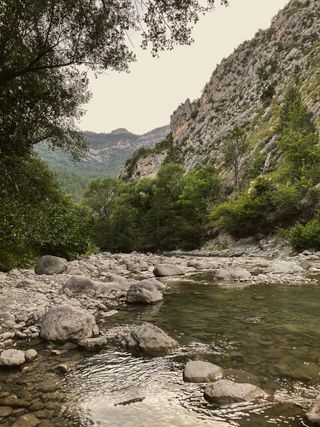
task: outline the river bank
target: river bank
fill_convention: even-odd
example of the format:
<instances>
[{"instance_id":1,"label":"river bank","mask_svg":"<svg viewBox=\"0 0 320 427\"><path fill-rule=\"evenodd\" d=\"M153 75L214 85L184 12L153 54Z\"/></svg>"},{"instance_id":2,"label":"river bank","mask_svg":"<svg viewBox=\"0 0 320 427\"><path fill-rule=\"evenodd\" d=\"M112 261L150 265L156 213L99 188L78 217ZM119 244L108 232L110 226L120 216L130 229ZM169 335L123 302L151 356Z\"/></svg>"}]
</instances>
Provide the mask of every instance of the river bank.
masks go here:
<instances>
[{"instance_id":1,"label":"river bank","mask_svg":"<svg viewBox=\"0 0 320 427\"><path fill-rule=\"evenodd\" d=\"M1 367L0 376L5 386L0 391L0 423L9 426L16 422L15 426L32 425L29 417L24 425L21 417L28 415L38 418L34 425L55 425L52 416L63 404L58 400L59 392L57 375L67 374L75 379L74 367L91 356L69 341L59 344L39 338L44 317L50 308L68 305L77 310L84 310L95 318L98 338L107 337L108 347L113 347L113 341L123 331L116 326L128 323L128 312L131 324L139 324L143 321L154 322L162 303L141 305L137 304L137 288L143 284L149 283L147 298L159 298L160 302L163 295L164 301L180 289L199 289L203 299L195 303L195 310L201 310L213 293L220 294L203 285L213 283L222 291L226 289L236 292L240 290L258 289L260 284L265 289L272 288L272 293L277 292L277 286L289 285L311 287L317 287L320 268L320 253L289 254L278 249L253 247L244 249L235 248L227 252L211 253L202 251L190 254L175 253L166 255L144 254L117 254L103 253L65 264L64 271L58 274L37 274L32 270L14 270L8 273L1 273L0 305L1 309L0 349L37 350L39 357L21 364L19 368ZM63 425L87 425L74 421L78 415L74 413L70 420ZM193 293L184 301L184 306L190 306L190 302L200 297ZM222 300L220 310L237 294L230 294ZM255 305L264 305L263 296L254 294ZM25 384L23 397L19 386L13 387L14 382ZM199 348L201 348L201 333L207 335L204 322L199 337ZM93 350L98 351L106 346L104 341ZM162 328L168 332L171 322L167 321ZM40 387L41 377L46 379L47 386ZM78 276L88 278L86 282L75 280ZM177 339L182 346L184 339L182 335ZM194 321L198 322L202 314L197 314ZM179 321L189 317L185 312ZM169 320L170 312L163 316ZM213 362L220 358L215 354ZM161 296L153 290L155 286ZM282 371L290 369L282 366ZM207 353L205 359L211 358ZM63 403L64 396L59 397ZM125 358L127 353L120 354ZM219 317L215 322L219 325ZM217 419L214 425L219 425Z\"/></svg>"}]
</instances>

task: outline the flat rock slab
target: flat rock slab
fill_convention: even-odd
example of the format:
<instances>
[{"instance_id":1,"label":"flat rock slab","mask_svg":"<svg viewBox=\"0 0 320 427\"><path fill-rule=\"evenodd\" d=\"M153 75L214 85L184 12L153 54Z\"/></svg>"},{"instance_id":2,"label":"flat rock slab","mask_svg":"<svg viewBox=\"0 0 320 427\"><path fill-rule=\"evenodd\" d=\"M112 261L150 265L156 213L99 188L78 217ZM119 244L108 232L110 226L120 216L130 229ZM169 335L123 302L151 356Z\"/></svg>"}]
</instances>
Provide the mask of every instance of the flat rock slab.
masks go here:
<instances>
[{"instance_id":1,"label":"flat rock slab","mask_svg":"<svg viewBox=\"0 0 320 427\"><path fill-rule=\"evenodd\" d=\"M129 348L137 350L153 356L157 356L164 355L170 353L179 348L178 342L169 336L161 329L149 323L144 323L139 326L134 328L124 337L123 344Z\"/></svg>"},{"instance_id":2,"label":"flat rock slab","mask_svg":"<svg viewBox=\"0 0 320 427\"><path fill-rule=\"evenodd\" d=\"M47 255L40 258L39 258L36 264L35 269L35 273L41 275L47 275L60 274L66 272L68 268L68 263L67 265L66 261L61 258L49 255Z\"/></svg>"},{"instance_id":3,"label":"flat rock slab","mask_svg":"<svg viewBox=\"0 0 320 427\"><path fill-rule=\"evenodd\" d=\"M50 341L73 341L78 342L86 338L89 338L95 335L95 330L97 327L94 316L84 310L67 305L52 307L45 315L42 321L40 333L41 337Z\"/></svg>"},{"instance_id":4,"label":"flat rock slab","mask_svg":"<svg viewBox=\"0 0 320 427\"><path fill-rule=\"evenodd\" d=\"M279 274L287 274L302 273L304 272L304 268L300 266L297 262L280 260L275 260L277 261L272 262L268 269L267 270L268 273Z\"/></svg>"},{"instance_id":5,"label":"flat rock slab","mask_svg":"<svg viewBox=\"0 0 320 427\"><path fill-rule=\"evenodd\" d=\"M225 379L221 379L208 385L205 390L204 393L205 398L209 401L218 404L218 405L230 403L254 400L258 398L266 398L267 394L263 390L257 386L251 384L245 383L237 383L230 380Z\"/></svg>"},{"instance_id":6,"label":"flat rock slab","mask_svg":"<svg viewBox=\"0 0 320 427\"><path fill-rule=\"evenodd\" d=\"M176 266L171 264L159 264L154 268L153 272L156 277L176 276L183 275L185 275L184 274L183 270Z\"/></svg>"},{"instance_id":7,"label":"flat rock slab","mask_svg":"<svg viewBox=\"0 0 320 427\"><path fill-rule=\"evenodd\" d=\"M184 371L184 381L189 382L197 383L201 383L212 382L217 380L223 376L223 369L220 367L211 363L203 361L191 361L186 364Z\"/></svg>"}]
</instances>

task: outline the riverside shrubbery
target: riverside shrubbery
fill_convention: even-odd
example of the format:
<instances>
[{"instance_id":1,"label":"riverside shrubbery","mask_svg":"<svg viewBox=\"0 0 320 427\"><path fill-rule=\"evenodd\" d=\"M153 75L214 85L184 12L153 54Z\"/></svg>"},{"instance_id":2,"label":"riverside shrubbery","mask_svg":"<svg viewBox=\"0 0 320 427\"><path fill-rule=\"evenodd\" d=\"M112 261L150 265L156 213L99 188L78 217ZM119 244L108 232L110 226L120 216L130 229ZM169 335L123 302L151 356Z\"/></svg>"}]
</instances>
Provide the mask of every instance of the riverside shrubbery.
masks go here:
<instances>
[{"instance_id":1,"label":"riverside shrubbery","mask_svg":"<svg viewBox=\"0 0 320 427\"><path fill-rule=\"evenodd\" d=\"M20 157L16 156L2 156L0 160L1 175L0 180L0 270L8 270L15 267L25 267L31 264L37 256L48 253L64 257L68 259L73 259L82 254L91 252L94 248L94 244L88 236L92 223L92 217L89 209L74 204L69 197L62 193L52 175L43 162L33 155Z\"/></svg>"},{"instance_id":2,"label":"riverside shrubbery","mask_svg":"<svg viewBox=\"0 0 320 427\"><path fill-rule=\"evenodd\" d=\"M276 232L278 228L289 228L299 221L305 222L311 219L317 210L319 199L319 193L316 189L316 185L320 182L320 151L318 134L311 115L303 102L298 89L290 88L287 93L280 115L280 122L278 131L280 136L278 144L282 152L282 157L275 172L260 176L252 181L249 188L243 192L237 197L214 207L210 215L211 223L216 230L222 230L238 237L243 237ZM315 247L317 243L316 233L319 228L319 216L305 225L296 225L286 233L281 233L297 248Z\"/></svg>"}]
</instances>

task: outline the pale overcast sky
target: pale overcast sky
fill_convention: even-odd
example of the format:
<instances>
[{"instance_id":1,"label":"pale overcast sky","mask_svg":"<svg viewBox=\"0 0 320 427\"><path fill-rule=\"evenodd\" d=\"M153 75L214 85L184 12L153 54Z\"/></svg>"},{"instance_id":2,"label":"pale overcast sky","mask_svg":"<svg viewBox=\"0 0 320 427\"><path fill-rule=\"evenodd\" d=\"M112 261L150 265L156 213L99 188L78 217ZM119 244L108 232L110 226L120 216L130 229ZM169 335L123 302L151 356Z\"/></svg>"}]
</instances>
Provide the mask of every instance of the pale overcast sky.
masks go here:
<instances>
[{"instance_id":1,"label":"pale overcast sky","mask_svg":"<svg viewBox=\"0 0 320 427\"><path fill-rule=\"evenodd\" d=\"M209 79L215 67L223 58L228 56L241 42L252 38L258 29L268 27L273 16L288 3L288 0L230 0L230 7L217 6L215 12L202 18L195 27L193 33L194 42L191 46L177 47L173 51L161 53L160 58L153 58L151 54L140 49L138 42L134 49L137 55L137 62L132 64L130 68L130 73L107 72L97 78L90 77L90 88L92 95L90 102L85 106L86 112L80 123L80 129L101 132L109 132L117 128L125 128L134 133L141 134L163 125L169 124L171 114L186 98L195 99L199 97L205 84Z\"/></svg>"}]
</instances>

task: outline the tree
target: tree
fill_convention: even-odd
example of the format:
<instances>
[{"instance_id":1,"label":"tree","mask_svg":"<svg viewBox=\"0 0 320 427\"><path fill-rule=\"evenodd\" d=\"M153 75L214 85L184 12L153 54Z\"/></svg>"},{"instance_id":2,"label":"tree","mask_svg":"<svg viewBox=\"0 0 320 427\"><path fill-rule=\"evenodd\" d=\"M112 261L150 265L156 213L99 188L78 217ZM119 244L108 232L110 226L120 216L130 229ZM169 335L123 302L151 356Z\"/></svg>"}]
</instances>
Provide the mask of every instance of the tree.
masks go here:
<instances>
[{"instance_id":1,"label":"tree","mask_svg":"<svg viewBox=\"0 0 320 427\"><path fill-rule=\"evenodd\" d=\"M215 0L198 1L188 0L169 2L165 0L147 0L141 3L135 0L5 0L0 3L0 149L2 153L7 152L25 155L35 143L44 140L50 141L53 146L69 148L75 155L79 154L78 147L83 148L84 142L75 125L76 121L82 113L80 106L88 99L87 84L87 70L92 68L96 73L106 69L125 70L134 57L129 47L129 32L135 30L141 32L143 48L150 46L155 56L160 50L172 48L176 44L187 44L191 42L191 32L192 24L196 23L201 13L211 10L214 6ZM225 5L228 0L221 0Z\"/></svg>"},{"instance_id":2,"label":"tree","mask_svg":"<svg viewBox=\"0 0 320 427\"><path fill-rule=\"evenodd\" d=\"M300 187L310 187L318 183L320 179L320 154L319 137L311 114L303 101L299 90L295 87L290 87L286 95L284 103L281 110L279 131L281 136L280 137L279 144L283 151L285 163L284 168L286 172L287 178L290 182L296 184Z\"/></svg>"},{"instance_id":3,"label":"tree","mask_svg":"<svg viewBox=\"0 0 320 427\"><path fill-rule=\"evenodd\" d=\"M246 151L247 146L246 141L246 136L244 130L240 129L239 127L235 127L226 142L224 149L224 159L227 166L232 166L233 170L235 188L237 193L239 192L240 176L240 164L241 158Z\"/></svg>"}]
</instances>

